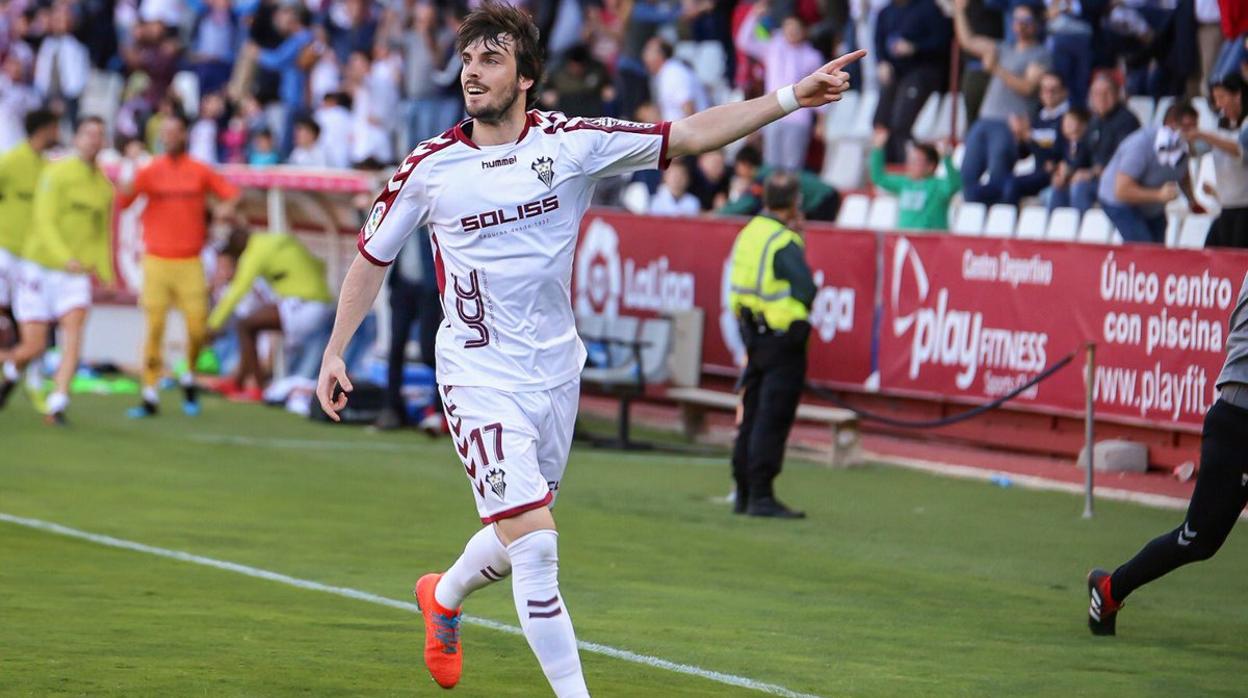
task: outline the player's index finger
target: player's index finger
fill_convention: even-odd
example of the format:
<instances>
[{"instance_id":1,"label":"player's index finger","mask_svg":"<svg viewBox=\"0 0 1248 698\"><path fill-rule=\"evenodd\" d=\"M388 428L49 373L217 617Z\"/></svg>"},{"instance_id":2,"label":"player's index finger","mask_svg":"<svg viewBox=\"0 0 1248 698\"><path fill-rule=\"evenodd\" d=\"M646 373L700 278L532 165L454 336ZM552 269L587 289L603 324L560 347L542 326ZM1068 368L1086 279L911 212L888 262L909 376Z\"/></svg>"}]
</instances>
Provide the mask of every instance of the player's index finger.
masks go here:
<instances>
[{"instance_id":1,"label":"player's index finger","mask_svg":"<svg viewBox=\"0 0 1248 698\"><path fill-rule=\"evenodd\" d=\"M822 72L830 72L838 70L851 63L854 62L867 55L867 51L862 48L834 59L823 66Z\"/></svg>"}]
</instances>

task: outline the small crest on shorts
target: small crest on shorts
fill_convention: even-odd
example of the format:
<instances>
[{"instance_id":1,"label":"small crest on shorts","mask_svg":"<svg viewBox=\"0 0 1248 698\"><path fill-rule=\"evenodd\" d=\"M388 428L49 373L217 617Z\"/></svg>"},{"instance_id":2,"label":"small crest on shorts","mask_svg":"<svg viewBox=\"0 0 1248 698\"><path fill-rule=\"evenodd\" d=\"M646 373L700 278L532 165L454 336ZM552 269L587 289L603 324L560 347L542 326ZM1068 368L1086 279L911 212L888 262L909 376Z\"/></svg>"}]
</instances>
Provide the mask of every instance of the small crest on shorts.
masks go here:
<instances>
[{"instance_id":1,"label":"small crest on shorts","mask_svg":"<svg viewBox=\"0 0 1248 698\"><path fill-rule=\"evenodd\" d=\"M553 159L549 157L539 157L531 163L531 167L535 172L540 180L549 188L552 188L554 175L553 168Z\"/></svg>"},{"instance_id":2,"label":"small crest on shorts","mask_svg":"<svg viewBox=\"0 0 1248 698\"><path fill-rule=\"evenodd\" d=\"M506 487L504 472L492 467L486 474L485 479L493 491L500 499L504 498Z\"/></svg>"}]
</instances>

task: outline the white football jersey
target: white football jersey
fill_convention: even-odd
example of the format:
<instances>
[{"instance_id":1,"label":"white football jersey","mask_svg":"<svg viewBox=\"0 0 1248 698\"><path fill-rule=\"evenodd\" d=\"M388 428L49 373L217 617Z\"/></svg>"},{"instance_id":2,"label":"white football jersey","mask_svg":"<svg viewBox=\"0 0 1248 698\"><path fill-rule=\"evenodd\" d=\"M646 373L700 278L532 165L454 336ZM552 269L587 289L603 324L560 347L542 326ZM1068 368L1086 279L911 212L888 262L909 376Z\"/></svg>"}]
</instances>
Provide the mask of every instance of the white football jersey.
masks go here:
<instances>
[{"instance_id":1,"label":"white football jersey","mask_svg":"<svg viewBox=\"0 0 1248 698\"><path fill-rule=\"evenodd\" d=\"M358 249L371 262L385 266L395 259L407 238L421 226L429 226L445 319L437 337L437 379L444 386L485 386L514 391L547 390L578 376L587 356L576 330L571 301L573 260L580 224L598 180L637 170L665 167L670 123L646 124L609 119L569 118L560 113L530 111L518 141L497 146L478 146L470 140L471 119L417 146L400 166L378 198L359 236Z\"/></svg>"}]
</instances>

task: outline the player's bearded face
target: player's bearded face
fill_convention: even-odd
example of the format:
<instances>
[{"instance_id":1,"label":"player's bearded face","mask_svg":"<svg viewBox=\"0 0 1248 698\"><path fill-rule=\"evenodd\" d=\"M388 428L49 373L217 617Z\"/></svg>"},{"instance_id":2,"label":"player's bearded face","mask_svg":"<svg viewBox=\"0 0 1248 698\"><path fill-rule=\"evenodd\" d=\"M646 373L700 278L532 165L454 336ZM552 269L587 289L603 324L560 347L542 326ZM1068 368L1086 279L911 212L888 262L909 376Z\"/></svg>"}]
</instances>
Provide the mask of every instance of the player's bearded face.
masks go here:
<instances>
[{"instance_id":1,"label":"player's bearded face","mask_svg":"<svg viewBox=\"0 0 1248 698\"><path fill-rule=\"evenodd\" d=\"M503 35L498 43L475 42L463 52L464 67L461 73L461 82L467 115L475 119L487 123L496 123L502 120L513 108L532 82L519 76L515 57L511 52L511 39Z\"/></svg>"}]
</instances>

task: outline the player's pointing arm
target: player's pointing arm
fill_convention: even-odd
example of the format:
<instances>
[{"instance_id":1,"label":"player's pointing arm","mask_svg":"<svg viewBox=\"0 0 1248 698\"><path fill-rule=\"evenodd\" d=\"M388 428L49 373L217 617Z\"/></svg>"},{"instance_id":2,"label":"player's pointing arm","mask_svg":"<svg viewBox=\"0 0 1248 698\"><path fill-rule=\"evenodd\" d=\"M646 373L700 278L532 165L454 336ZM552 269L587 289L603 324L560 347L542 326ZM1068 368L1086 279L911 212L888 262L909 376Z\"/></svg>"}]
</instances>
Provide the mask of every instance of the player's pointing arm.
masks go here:
<instances>
[{"instance_id":1,"label":"player's pointing arm","mask_svg":"<svg viewBox=\"0 0 1248 698\"><path fill-rule=\"evenodd\" d=\"M850 88L849 76L844 67L866 55L866 51L859 50L834 59L793 85L764 96L743 102L721 105L689 116L672 123L668 148L669 157L673 158L715 150L748 135L798 109L820 107L841 99L841 95Z\"/></svg>"}]
</instances>

